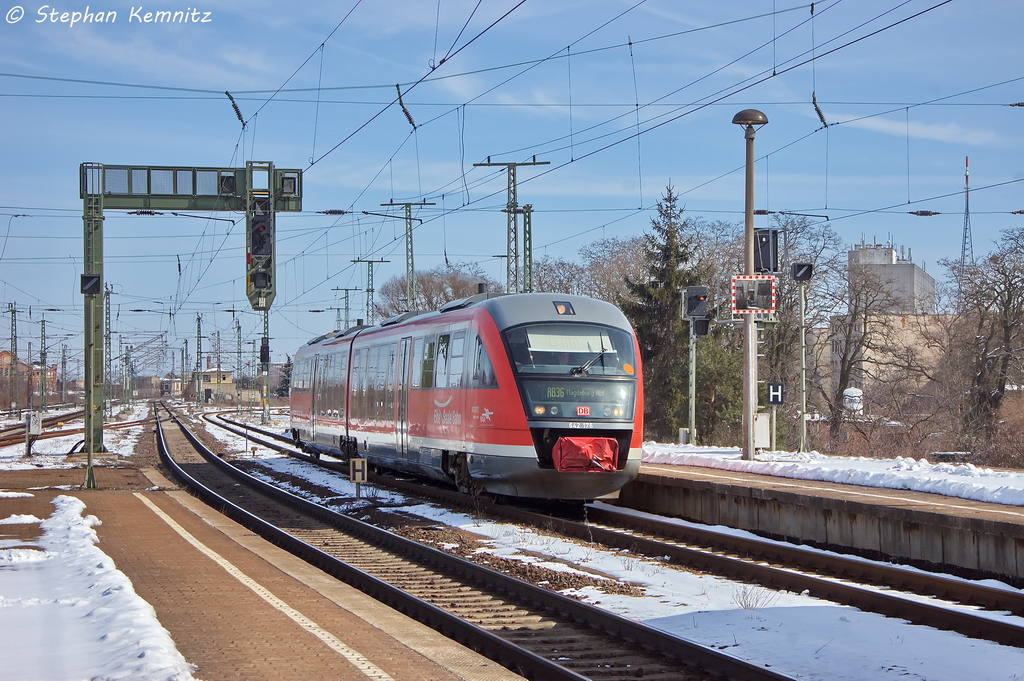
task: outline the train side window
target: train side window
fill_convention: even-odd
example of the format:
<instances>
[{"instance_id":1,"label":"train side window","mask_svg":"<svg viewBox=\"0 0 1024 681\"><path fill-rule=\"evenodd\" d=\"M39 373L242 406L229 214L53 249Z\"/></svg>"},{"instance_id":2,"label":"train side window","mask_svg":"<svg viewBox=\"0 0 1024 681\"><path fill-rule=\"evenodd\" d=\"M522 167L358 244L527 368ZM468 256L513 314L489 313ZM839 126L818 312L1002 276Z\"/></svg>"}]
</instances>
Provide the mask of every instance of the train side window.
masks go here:
<instances>
[{"instance_id":1,"label":"train side window","mask_svg":"<svg viewBox=\"0 0 1024 681\"><path fill-rule=\"evenodd\" d=\"M497 386L496 376L488 354L481 338L477 336L473 378L474 385L485 386Z\"/></svg>"},{"instance_id":2,"label":"train side window","mask_svg":"<svg viewBox=\"0 0 1024 681\"><path fill-rule=\"evenodd\" d=\"M456 388L462 387L463 383L462 377L464 364L465 331L459 331L452 334L451 343L451 358L449 364L449 387Z\"/></svg>"},{"instance_id":3,"label":"train side window","mask_svg":"<svg viewBox=\"0 0 1024 681\"><path fill-rule=\"evenodd\" d=\"M385 421L393 421L394 391L395 387L397 343L392 343L386 347L388 359L386 365L387 369L385 378L384 409L382 417Z\"/></svg>"},{"instance_id":4,"label":"train side window","mask_svg":"<svg viewBox=\"0 0 1024 681\"><path fill-rule=\"evenodd\" d=\"M358 419L363 418L364 414L362 407L363 385L363 375L365 367L365 349L354 350L351 377L351 395L350 404L352 412L349 418Z\"/></svg>"},{"instance_id":5,"label":"train side window","mask_svg":"<svg viewBox=\"0 0 1024 681\"><path fill-rule=\"evenodd\" d=\"M421 367L423 359L424 340L421 336L414 339L412 359L412 369L411 388L417 388L421 387L422 381L422 376Z\"/></svg>"},{"instance_id":6,"label":"train side window","mask_svg":"<svg viewBox=\"0 0 1024 681\"><path fill-rule=\"evenodd\" d=\"M339 402L341 378L340 372L341 366L341 354L336 354L332 356L332 363L330 399L330 412L332 416L339 417L340 413L338 408Z\"/></svg>"},{"instance_id":7,"label":"train side window","mask_svg":"<svg viewBox=\"0 0 1024 681\"><path fill-rule=\"evenodd\" d=\"M364 413L367 419L377 419L377 374L380 352L380 346L373 346L369 350L365 382L365 405Z\"/></svg>"},{"instance_id":8,"label":"train side window","mask_svg":"<svg viewBox=\"0 0 1024 681\"><path fill-rule=\"evenodd\" d=\"M330 361L330 356L321 356L319 364L319 373L316 392L317 408L317 412L319 416L327 415L328 393L327 387L329 379Z\"/></svg>"},{"instance_id":9,"label":"train side window","mask_svg":"<svg viewBox=\"0 0 1024 681\"><path fill-rule=\"evenodd\" d=\"M449 334L443 334L438 336L435 362L434 383L434 387L439 388L444 388L448 387L448 375L450 355L450 344L451 340Z\"/></svg>"},{"instance_id":10,"label":"train side window","mask_svg":"<svg viewBox=\"0 0 1024 681\"><path fill-rule=\"evenodd\" d=\"M434 360L436 344L436 339L433 335L425 338L422 365L422 388L430 388L434 387Z\"/></svg>"},{"instance_id":11,"label":"train side window","mask_svg":"<svg viewBox=\"0 0 1024 681\"><path fill-rule=\"evenodd\" d=\"M386 378L388 363L388 345L381 345L376 348L378 352L377 367L375 387L374 419L381 420L385 418L386 388Z\"/></svg>"},{"instance_id":12,"label":"train side window","mask_svg":"<svg viewBox=\"0 0 1024 681\"><path fill-rule=\"evenodd\" d=\"M342 353L337 353L332 356L332 375L330 397L330 412L332 416L339 418L343 416L344 392L344 373L346 356Z\"/></svg>"},{"instance_id":13,"label":"train side window","mask_svg":"<svg viewBox=\"0 0 1024 681\"><path fill-rule=\"evenodd\" d=\"M345 403L346 393L348 388L347 383L347 373L348 355L347 351L343 351L338 357L339 381L339 385L337 403L337 411L340 419L346 417Z\"/></svg>"}]
</instances>

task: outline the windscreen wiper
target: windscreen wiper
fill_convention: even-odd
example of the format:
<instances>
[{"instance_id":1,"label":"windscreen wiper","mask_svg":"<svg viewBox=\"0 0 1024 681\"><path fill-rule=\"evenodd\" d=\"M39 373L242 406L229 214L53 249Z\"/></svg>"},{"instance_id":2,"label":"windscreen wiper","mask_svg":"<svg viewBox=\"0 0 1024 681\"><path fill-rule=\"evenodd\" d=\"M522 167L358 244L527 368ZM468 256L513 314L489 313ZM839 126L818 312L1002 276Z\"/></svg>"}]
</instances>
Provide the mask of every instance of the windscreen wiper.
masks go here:
<instances>
[{"instance_id":1,"label":"windscreen wiper","mask_svg":"<svg viewBox=\"0 0 1024 681\"><path fill-rule=\"evenodd\" d=\"M596 361L600 359L606 354L607 350L602 347L601 351L592 358L580 366L570 370L570 375L577 376L588 374L589 369Z\"/></svg>"}]
</instances>

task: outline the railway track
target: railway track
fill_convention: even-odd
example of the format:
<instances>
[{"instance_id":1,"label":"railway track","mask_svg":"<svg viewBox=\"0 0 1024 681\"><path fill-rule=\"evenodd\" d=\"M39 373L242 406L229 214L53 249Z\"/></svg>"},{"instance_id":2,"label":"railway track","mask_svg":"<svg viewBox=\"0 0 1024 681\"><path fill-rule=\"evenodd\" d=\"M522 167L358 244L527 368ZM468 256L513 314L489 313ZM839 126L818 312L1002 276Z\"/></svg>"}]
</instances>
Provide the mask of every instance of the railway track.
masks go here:
<instances>
[{"instance_id":1,"label":"railway track","mask_svg":"<svg viewBox=\"0 0 1024 681\"><path fill-rule=\"evenodd\" d=\"M668 558L674 564L768 587L801 593L920 624L1019 647L1024 646L1024 628L1002 616L1004 612L1024 618L1024 592L974 582L750 536L739 536L691 523L682 524L654 516L625 512L605 503L587 506L585 523L500 504L492 504L457 493L377 475L372 481L417 497L428 496L447 505L453 505L581 540L652 557ZM248 436L276 449L347 474L347 468L339 463L319 461L281 444L290 441L284 436L248 427ZM980 609L976 611L933 602L935 598ZM232 428L244 425L221 417Z\"/></svg>"},{"instance_id":2,"label":"railway track","mask_svg":"<svg viewBox=\"0 0 1024 681\"><path fill-rule=\"evenodd\" d=\"M22 444L25 440L24 426L17 426L0 432L0 447ZM45 432L35 437L33 441L84 434L84 427L82 428L71 428ZM77 413L43 419L43 428L49 428L82 416L82 411ZM119 430L153 422L151 418L141 420L118 423L104 423L104 430Z\"/></svg>"},{"instance_id":3,"label":"railway track","mask_svg":"<svg viewBox=\"0 0 1024 681\"><path fill-rule=\"evenodd\" d=\"M672 681L720 678L743 680L788 679L785 675L672 636L525 581L495 571L316 505L249 477L202 446L198 439L180 425L158 431L160 454L170 468L211 505L310 562L528 678L549 680L566 679L622 680L639 678Z\"/></svg>"}]
</instances>

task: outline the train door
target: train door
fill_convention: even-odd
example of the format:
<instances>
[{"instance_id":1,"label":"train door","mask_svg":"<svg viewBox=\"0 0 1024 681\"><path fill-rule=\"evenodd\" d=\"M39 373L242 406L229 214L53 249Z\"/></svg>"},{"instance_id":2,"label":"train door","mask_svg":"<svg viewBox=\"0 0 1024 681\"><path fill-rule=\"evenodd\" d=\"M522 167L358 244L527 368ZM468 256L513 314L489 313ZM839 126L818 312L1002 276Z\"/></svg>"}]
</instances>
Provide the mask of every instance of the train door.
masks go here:
<instances>
[{"instance_id":1,"label":"train door","mask_svg":"<svg viewBox=\"0 0 1024 681\"><path fill-rule=\"evenodd\" d=\"M410 368L410 358L412 341L411 337L401 338L399 346L397 362L398 372L395 393L395 424L396 446L398 458L403 459L408 459L409 434L408 413L408 397Z\"/></svg>"},{"instance_id":2,"label":"train door","mask_svg":"<svg viewBox=\"0 0 1024 681\"><path fill-rule=\"evenodd\" d=\"M319 378L320 370L319 372L320 355L313 355L310 359L310 367L309 384L310 388L309 419L309 442L316 442L317 420L317 415L320 401Z\"/></svg>"}]
</instances>

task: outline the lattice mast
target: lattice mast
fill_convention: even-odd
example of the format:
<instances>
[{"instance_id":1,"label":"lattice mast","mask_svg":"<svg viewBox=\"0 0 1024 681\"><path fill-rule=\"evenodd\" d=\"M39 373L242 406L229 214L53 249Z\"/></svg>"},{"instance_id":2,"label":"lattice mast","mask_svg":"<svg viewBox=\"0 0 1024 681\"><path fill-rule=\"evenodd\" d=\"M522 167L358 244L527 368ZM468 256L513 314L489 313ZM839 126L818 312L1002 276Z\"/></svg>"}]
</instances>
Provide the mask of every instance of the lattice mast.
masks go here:
<instances>
[{"instance_id":1,"label":"lattice mast","mask_svg":"<svg viewBox=\"0 0 1024 681\"><path fill-rule=\"evenodd\" d=\"M964 222L962 238L961 256L959 266L959 279L962 281L967 268L974 264L973 242L970 223L969 200L969 157L965 157L965 199Z\"/></svg>"}]
</instances>

